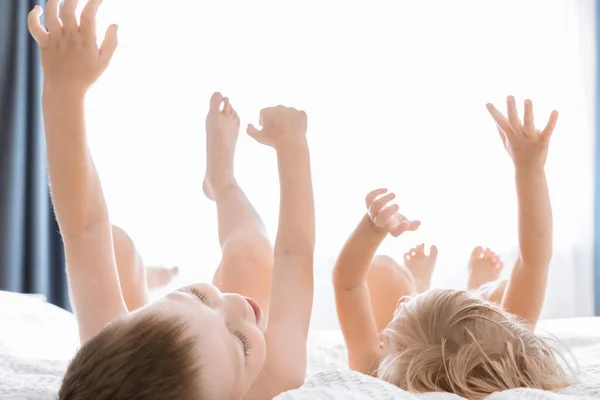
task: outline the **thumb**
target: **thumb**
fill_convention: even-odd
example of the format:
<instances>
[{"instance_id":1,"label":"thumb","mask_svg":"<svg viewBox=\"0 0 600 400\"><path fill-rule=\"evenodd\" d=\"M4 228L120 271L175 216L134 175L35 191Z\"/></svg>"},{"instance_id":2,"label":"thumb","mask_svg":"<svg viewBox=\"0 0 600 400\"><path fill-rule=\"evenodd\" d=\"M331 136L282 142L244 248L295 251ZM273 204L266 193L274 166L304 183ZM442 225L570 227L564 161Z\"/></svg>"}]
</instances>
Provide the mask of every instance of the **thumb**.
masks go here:
<instances>
[{"instance_id":1,"label":"thumb","mask_svg":"<svg viewBox=\"0 0 600 400\"><path fill-rule=\"evenodd\" d=\"M430 257L436 259L438 254L438 250L436 246L434 245L433 244L430 248Z\"/></svg>"},{"instance_id":2,"label":"thumb","mask_svg":"<svg viewBox=\"0 0 600 400\"><path fill-rule=\"evenodd\" d=\"M99 55L101 63L106 67L109 65L112 58L116 50L118 43L117 33L118 31L118 25L114 24L108 28L103 41L100 47L99 51Z\"/></svg>"},{"instance_id":3,"label":"thumb","mask_svg":"<svg viewBox=\"0 0 600 400\"><path fill-rule=\"evenodd\" d=\"M247 134L252 137L254 138L258 136L259 136L262 131L262 130L257 129L253 124L248 124L247 130Z\"/></svg>"}]
</instances>

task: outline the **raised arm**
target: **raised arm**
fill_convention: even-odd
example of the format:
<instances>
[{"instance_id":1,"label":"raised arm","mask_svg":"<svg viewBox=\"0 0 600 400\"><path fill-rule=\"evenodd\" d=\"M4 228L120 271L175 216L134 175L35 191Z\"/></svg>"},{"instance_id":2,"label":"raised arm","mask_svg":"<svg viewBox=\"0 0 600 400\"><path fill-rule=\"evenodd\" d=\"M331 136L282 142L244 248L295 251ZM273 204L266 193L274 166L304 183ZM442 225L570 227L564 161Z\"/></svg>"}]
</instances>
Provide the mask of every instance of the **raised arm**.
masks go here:
<instances>
[{"instance_id":1,"label":"raised arm","mask_svg":"<svg viewBox=\"0 0 600 400\"><path fill-rule=\"evenodd\" d=\"M84 100L88 90L108 66L117 45L116 26L110 27L100 48L96 44L96 29L95 18L101 0L89 0L82 13L80 26L74 16L78 0L65 0L59 14L59 0L48 0L45 19L48 32L40 24L41 7L37 6L31 11L28 22L31 34L39 45L44 73L43 108L51 191L54 208L66 250L67 268L72 302L79 323L80 339L84 342L99 331L107 323L127 311L121 292L113 249L109 217L99 178L88 148L86 133Z\"/></svg>"},{"instance_id":2,"label":"raised arm","mask_svg":"<svg viewBox=\"0 0 600 400\"><path fill-rule=\"evenodd\" d=\"M510 96L507 100L508 118L504 117L493 105L488 104L488 109L496 122L502 140L513 161L515 169L515 179L518 203L519 258L513 270L506 289L502 304L506 310L516 315L533 328L539 319L543 304L547 282L548 269L552 254L553 234L551 206L544 167L546 161L550 138L559 114L554 110L544 130L540 131L535 128L533 120L533 106L530 100L525 101L523 123L519 118L514 98Z\"/></svg>"},{"instance_id":3,"label":"raised arm","mask_svg":"<svg viewBox=\"0 0 600 400\"><path fill-rule=\"evenodd\" d=\"M303 383L306 371L306 345L313 300L313 264L315 240L315 216L309 150L306 136L307 120L305 112L290 108L279 106L262 110L260 123L264 127L260 131L252 126L248 126L248 134L260 142L276 149L280 183L280 206L279 225L274 250L274 262L269 321L265 334L267 341L267 368L277 369L277 374L295 386Z\"/></svg>"},{"instance_id":4,"label":"raised arm","mask_svg":"<svg viewBox=\"0 0 600 400\"><path fill-rule=\"evenodd\" d=\"M380 358L379 335L371 305L366 279L372 261L378 248L389 232L396 237L408 230L416 230L420 223L416 221L410 221L398 213L398 208L397 204L386 205L396 197L393 193L386 193L387 189L378 189L369 193L366 198L368 212L362 219L343 247L334 267L333 276L333 281L337 313L341 328L348 351L349 365L351 369L367 374L375 374Z\"/></svg>"}]
</instances>

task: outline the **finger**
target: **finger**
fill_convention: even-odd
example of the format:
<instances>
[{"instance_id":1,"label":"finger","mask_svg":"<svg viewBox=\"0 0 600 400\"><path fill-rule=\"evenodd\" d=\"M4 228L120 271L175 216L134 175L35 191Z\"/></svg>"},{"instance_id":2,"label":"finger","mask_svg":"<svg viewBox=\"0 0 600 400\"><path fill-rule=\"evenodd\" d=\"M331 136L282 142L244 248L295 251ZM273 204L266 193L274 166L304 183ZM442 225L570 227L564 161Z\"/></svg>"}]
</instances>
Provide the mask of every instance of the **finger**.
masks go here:
<instances>
[{"instance_id":1,"label":"finger","mask_svg":"<svg viewBox=\"0 0 600 400\"><path fill-rule=\"evenodd\" d=\"M423 256L424 252L424 244L422 243L423 244L419 244L416 248L416 250L418 254L422 254Z\"/></svg>"},{"instance_id":2,"label":"finger","mask_svg":"<svg viewBox=\"0 0 600 400\"><path fill-rule=\"evenodd\" d=\"M370 205L369 209L370 215L374 218L376 217L378 213L382 210L385 205L396 197L397 196L393 193L389 193L377 199Z\"/></svg>"},{"instance_id":3,"label":"finger","mask_svg":"<svg viewBox=\"0 0 600 400\"><path fill-rule=\"evenodd\" d=\"M513 132L520 132L522 129L522 124L519 118L515 100L514 96L507 96L507 114L509 122L512 128Z\"/></svg>"},{"instance_id":4,"label":"finger","mask_svg":"<svg viewBox=\"0 0 600 400\"><path fill-rule=\"evenodd\" d=\"M487 109L496 123L499 129L506 135L511 135L513 132L510 124L507 118L490 103L489 102L486 106Z\"/></svg>"},{"instance_id":5,"label":"finger","mask_svg":"<svg viewBox=\"0 0 600 400\"><path fill-rule=\"evenodd\" d=\"M387 192L387 188L379 188L381 189L376 189L368 193L366 197L365 196L365 201L368 209L370 206L376 198L383 194Z\"/></svg>"},{"instance_id":6,"label":"finger","mask_svg":"<svg viewBox=\"0 0 600 400\"><path fill-rule=\"evenodd\" d=\"M474 248L471 254L471 259L473 260L477 260L482 258L483 254L483 248L480 246L478 246Z\"/></svg>"},{"instance_id":7,"label":"finger","mask_svg":"<svg viewBox=\"0 0 600 400\"><path fill-rule=\"evenodd\" d=\"M380 210L374 218L374 221L377 226L385 226L390 220L397 212L399 208L397 204L393 204Z\"/></svg>"},{"instance_id":8,"label":"finger","mask_svg":"<svg viewBox=\"0 0 600 400\"><path fill-rule=\"evenodd\" d=\"M28 16L28 25L29 31L31 35L40 47L45 47L48 36L48 33L45 28L41 25L40 20L40 16L42 15L43 11L42 7L36 5L30 12Z\"/></svg>"},{"instance_id":9,"label":"finger","mask_svg":"<svg viewBox=\"0 0 600 400\"><path fill-rule=\"evenodd\" d=\"M87 4L82 11L80 19L80 29L83 35L91 42L96 42L96 17L100 6L103 0L88 0Z\"/></svg>"},{"instance_id":10,"label":"finger","mask_svg":"<svg viewBox=\"0 0 600 400\"><path fill-rule=\"evenodd\" d=\"M48 0L46 7L46 11L45 22L49 32L52 33L57 33L62 32L62 25L59 19L58 14L59 4L59 0Z\"/></svg>"},{"instance_id":11,"label":"finger","mask_svg":"<svg viewBox=\"0 0 600 400\"><path fill-rule=\"evenodd\" d=\"M263 131L258 129L252 124L248 124L247 130L247 134L252 137L255 138L260 135L260 133Z\"/></svg>"},{"instance_id":12,"label":"finger","mask_svg":"<svg viewBox=\"0 0 600 400\"><path fill-rule=\"evenodd\" d=\"M265 125L263 124L268 123L269 117L277 107L267 107L269 108L265 108L260 111L259 124L264 127Z\"/></svg>"},{"instance_id":13,"label":"finger","mask_svg":"<svg viewBox=\"0 0 600 400\"><path fill-rule=\"evenodd\" d=\"M416 231L421 224L421 222L417 220L413 220L415 221L411 221L409 227L406 229L409 231Z\"/></svg>"},{"instance_id":14,"label":"finger","mask_svg":"<svg viewBox=\"0 0 600 400\"><path fill-rule=\"evenodd\" d=\"M228 98L229 97L225 97L223 100L224 104L223 109L223 114L228 116L232 115L232 110L233 110Z\"/></svg>"},{"instance_id":15,"label":"finger","mask_svg":"<svg viewBox=\"0 0 600 400\"><path fill-rule=\"evenodd\" d=\"M506 144L506 136L505 134L497 124L497 130L500 136L501 140L503 144Z\"/></svg>"},{"instance_id":16,"label":"finger","mask_svg":"<svg viewBox=\"0 0 600 400\"><path fill-rule=\"evenodd\" d=\"M526 133L533 133L535 130L534 124L533 109L532 101L530 99L526 99L524 105L524 128Z\"/></svg>"},{"instance_id":17,"label":"finger","mask_svg":"<svg viewBox=\"0 0 600 400\"><path fill-rule=\"evenodd\" d=\"M210 105L210 110L215 111L219 111L223 98L222 94L218 92L214 92L211 96L209 103Z\"/></svg>"},{"instance_id":18,"label":"finger","mask_svg":"<svg viewBox=\"0 0 600 400\"><path fill-rule=\"evenodd\" d=\"M390 227L390 232L393 237L397 237L401 235L407 231L410 226L410 222L408 221L403 221L403 222L391 228Z\"/></svg>"},{"instance_id":19,"label":"finger","mask_svg":"<svg viewBox=\"0 0 600 400\"><path fill-rule=\"evenodd\" d=\"M78 28L75 12L78 2L78 0L64 0L61 8L60 9L60 19L66 32L77 32Z\"/></svg>"},{"instance_id":20,"label":"finger","mask_svg":"<svg viewBox=\"0 0 600 400\"><path fill-rule=\"evenodd\" d=\"M118 25L114 24L109 26L106 32L105 37L100 47L99 52L100 61L104 68L108 67L113 56L117 48L118 44Z\"/></svg>"},{"instance_id":21,"label":"finger","mask_svg":"<svg viewBox=\"0 0 600 400\"><path fill-rule=\"evenodd\" d=\"M408 252L404 254L404 258L407 262L408 261L411 259L411 256L409 252Z\"/></svg>"},{"instance_id":22,"label":"finger","mask_svg":"<svg viewBox=\"0 0 600 400\"><path fill-rule=\"evenodd\" d=\"M542 132L542 136L546 139L549 139L553 132L555 128L557 122L558 116L558 111L554 110L552 112L548 122L546 126Z\"/></svg>"},{"instance_id":23,"label":"finger","mask_svg":"<svg viewBox=\"0 0 600 400\"><path fill-rule=\"evenodd\" d=\"M438 254L438 250L436 246L434 245L432 245L429 252L430 256L431 257L435 259L437 258Z\"/></svg>"}]
</instances>

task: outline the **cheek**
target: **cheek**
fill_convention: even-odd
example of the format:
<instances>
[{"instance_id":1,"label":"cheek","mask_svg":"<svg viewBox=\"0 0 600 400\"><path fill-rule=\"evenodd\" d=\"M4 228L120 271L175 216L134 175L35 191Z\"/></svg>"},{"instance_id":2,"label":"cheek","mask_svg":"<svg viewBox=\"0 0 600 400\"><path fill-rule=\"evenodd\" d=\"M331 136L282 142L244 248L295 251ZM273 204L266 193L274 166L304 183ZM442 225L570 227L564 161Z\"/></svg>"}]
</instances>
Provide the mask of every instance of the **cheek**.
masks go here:
<instances>
[{"instance_id":1,"label":"cheek","mask_svg":"<svg viewBox=\"0 0 600 400\"><path fill-rule=\"evenodd\" d=\"M261 368L264 363L266 359L266 344L264 336L262 332L257 329L253 329L251 333L252 337L252 341L251 342L252 346L252 350L251 359L253 365L257 368Z\"/></svg>"}]
</instances>

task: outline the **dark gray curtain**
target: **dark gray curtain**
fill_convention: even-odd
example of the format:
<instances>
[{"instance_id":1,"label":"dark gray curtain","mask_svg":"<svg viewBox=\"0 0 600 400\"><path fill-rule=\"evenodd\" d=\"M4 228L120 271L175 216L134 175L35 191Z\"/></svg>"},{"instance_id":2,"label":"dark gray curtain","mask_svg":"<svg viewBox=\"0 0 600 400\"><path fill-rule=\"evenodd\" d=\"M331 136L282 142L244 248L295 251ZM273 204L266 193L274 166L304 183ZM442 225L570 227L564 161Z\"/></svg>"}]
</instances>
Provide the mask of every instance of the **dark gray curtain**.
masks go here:
<instances>
[{"instance_id":1,"label":"dark gray curtain","mask_svg":"<svg viewBox=\"0 0 600 400\"><path fill-rule=\"evenodd\" d=\"M596 113L595 118L596 125L595 162L595 194L594 237L594 279L595 301L595 315L600 317L600 0L595 0L595 18L596 32L595 36L596 46L596 100L595 109Z\"/></svg>"},{"instance_id":2,"label":"dark gray curtain","mask_svg":"<svg viewBox=\"0 0 600 400\"><path fill-rule=\"evenodd\" d=\"M27 15L34 5L46 3L42 0L0 0L0 289L14 292L44 294L51 303L70 310L62 243L52 209L49 196L41 103L42 75L38 50L27 29Z\"/></svg>"}]
</instances>

